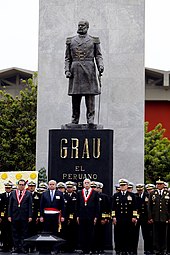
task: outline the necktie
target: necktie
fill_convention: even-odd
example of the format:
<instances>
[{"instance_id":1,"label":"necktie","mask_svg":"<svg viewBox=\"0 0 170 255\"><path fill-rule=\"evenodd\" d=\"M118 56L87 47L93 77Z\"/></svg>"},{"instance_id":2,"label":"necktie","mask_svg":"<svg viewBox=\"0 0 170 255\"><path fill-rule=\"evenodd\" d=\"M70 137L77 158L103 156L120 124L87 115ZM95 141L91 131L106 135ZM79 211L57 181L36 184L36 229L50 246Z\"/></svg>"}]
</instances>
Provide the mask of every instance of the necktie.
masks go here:
<instances>
[{"instance_id":1,"label":"necktie","mask_svg":"<svg viewBox=\"0 0 170 255\"><path fill-rule=\"evenodd\" d=\"M86 198L88 195L88 190L86 190Z\"/></svg>"},{"instance_id":2,"label":"necktie","mask_svg":"<svg viewBox=\"0 0 170 255\"><path fill-rule=\"evenodd\" d=\"M53 201L53 191L51 189L51 201Z\"/></svg>"},{"instance_id":3,"label":"necktie","mask_svg":"<svg viewBox=\"0 0 170 255\"><path fill-rule=\"evenodd\" d=\"M19 199L21 199L22 195L22 191L20 191Z\"/></svg>"}]
</instances>

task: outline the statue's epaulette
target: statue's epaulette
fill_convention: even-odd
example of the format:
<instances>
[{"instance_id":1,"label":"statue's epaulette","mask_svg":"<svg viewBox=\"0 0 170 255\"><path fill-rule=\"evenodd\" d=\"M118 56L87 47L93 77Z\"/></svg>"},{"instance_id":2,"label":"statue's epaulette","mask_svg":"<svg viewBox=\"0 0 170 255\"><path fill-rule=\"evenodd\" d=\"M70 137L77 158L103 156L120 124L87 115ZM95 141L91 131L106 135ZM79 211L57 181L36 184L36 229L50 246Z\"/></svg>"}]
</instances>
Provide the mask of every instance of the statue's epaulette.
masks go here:
<instances>
[{"instance_id":1,"label":"statue's epaulette","mask_svg":"<svg viewBox=\"0 0 170 255\"><path fill-rule=\"evenodd\" d=\"M100 42L100 41L99 37L97 37L91 36L94 42L94 43L99 44Z\"/></svg>"},{"instance_id":2,"label":"statue's epaulette","mask_svg":"<svg viewBox=\"0 0 170 255\"><path fill-rule=\"evenodd\" d=\"M71 40L74 36L70 37L67 37L66 40L66 44L70 44L71 42Z\"/></svg>"}]
</instances>

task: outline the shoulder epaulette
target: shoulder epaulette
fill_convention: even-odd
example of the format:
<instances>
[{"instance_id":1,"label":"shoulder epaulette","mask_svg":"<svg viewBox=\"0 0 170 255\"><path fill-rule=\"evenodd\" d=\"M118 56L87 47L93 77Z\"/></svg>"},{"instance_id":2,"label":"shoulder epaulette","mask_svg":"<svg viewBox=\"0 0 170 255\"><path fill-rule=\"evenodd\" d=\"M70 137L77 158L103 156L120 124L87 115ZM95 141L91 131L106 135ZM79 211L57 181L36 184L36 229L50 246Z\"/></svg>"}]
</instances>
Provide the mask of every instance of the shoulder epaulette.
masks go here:
<instances>
[{"instance_id":1,"label":"shoulder epaulette","mask_svg":"<svg viewBox=\"0 0 170 255\"><path fill-rule=\"evenodd\" d=\"M99 37L97 37L91 36L94 42L94 43L99 44L100 42L100 41Z\"/></svg>"},{"instance_id":2,"label":"shoulder epaulette","mask_svg":"<svg viewBox=\"0 0 170 255\"><path fill-rule=\"evenodd\" d=\"M70 37L67 37L66 40L66 44L70 44L71 42L71 40L74 36Z\"/></svg>"}]
</instances>

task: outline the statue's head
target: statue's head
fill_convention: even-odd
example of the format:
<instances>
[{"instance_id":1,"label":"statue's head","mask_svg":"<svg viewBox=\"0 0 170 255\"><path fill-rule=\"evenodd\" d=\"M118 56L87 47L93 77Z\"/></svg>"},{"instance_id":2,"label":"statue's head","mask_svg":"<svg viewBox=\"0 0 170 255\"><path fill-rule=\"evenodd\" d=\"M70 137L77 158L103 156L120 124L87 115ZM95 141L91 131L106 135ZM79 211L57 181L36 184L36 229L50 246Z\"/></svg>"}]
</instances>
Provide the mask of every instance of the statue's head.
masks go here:
<instances>
[{"instance_id":1,"label":"statue's head","mask_svg":"<svg viewBox=\"0 0 170 255\"><path fill-rule=\"evenodd\" d=\"M89 26L89 22L85 20L81 20L80 22L79 20L77 33L78 33L82 35L87 33Z\"/></svg>"}]
</instances>

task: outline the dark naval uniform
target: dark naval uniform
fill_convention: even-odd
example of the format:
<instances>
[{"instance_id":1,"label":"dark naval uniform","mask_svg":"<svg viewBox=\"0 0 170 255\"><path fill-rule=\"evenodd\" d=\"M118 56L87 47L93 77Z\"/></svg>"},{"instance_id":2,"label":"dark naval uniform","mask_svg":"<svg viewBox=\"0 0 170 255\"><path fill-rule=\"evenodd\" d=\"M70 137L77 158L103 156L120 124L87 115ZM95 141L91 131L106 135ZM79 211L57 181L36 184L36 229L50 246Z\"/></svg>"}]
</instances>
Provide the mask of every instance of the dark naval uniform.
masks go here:
<instances>
[{"instance_id":1,"label":"dark naval uniform","mask_svg":"<svg viewBox=\"0 0 170 255\"><path fill-rule=\"evenodd\" d=\"M108 223L110 219L110 200L108 196L104 193L100 192L98 194L99 198L100 210L99 217L95 226L95 234L94 251L95 251L100 254L101 253L103 253L105 248L106 232L108 229L106 230Z\"/></svg>"},{"instance_id":2,"label":"dark naval uniform","mask_svg":"<svg viewBox=\"0 0 170 255\"><path fill-rule=\"evenodd\" d=\"M100 94L100 88L99 88L96 76L95 59L98 70L102 66L103 68L103 60L100 47L100 41L98 37L93 37L87 34L85 35L78 35L73 37L67 38L66 42L65 63L65 72L71 72L71 76L69 79L69 84L68 95L72 96L73 113L72 114L72 123L78 124L80 113L80 105L82 96L85 96L85 98L87 109L87 122L92 124L94 120L95 108L95 100L94 96Z\"/></svg>"},{"instance_id":3,"label":"dark naval uniform","mask_svg":"<svg viewBox=\"0 0 170 255\"><path fill-rule=\"evenodd\" d=\"M38 192L34 191L35 192L30 192L32 196L32 220L29 224L28 229L28 236L30 237L35 235L38 234L38 220L40 216L40 194ZM34 246L32 246L30 247L31 251L34 250Z\"/></svg>"},{"instance_id":4,"label":"dark naval uniform","mask_svg":"<svg viewBox=\"0 0 170 255\"><path fill-rule=\"evenodd\" d=\"M128 191L127 190L123 196L122 191L115 193L112 197L111 201L112 205L112 218L116 218L116 225L113 227L116 228L116 240L115 238L116 244L115 242L116 253L122 252L125 253L129 252L133 252L132 236L134 232L134 223L132 223L132 218L137 218L137 210L136 199L134 193Z\"/></svg>"},{"instance_id":5,"label":"dark naval uniform","mask_svg":"<svg viewBox=\"0 0 170 255\"><path fill-rule=\"evenodd\" d=\"M73 193L66 193L68 197L69 197L67 206L68 206L67 212L68 212L67 218L66 223L67 221L67 229L66 233L67 247L67 251L69 252L73 252L77 247L76 248L77 242L77 237L78 239L77 232L77 194L72 192Z\"/></svg>"},{"instance_id":6,"label":"dark naval uniform","mask_svg":"<svg viewBox=\"0 0 170 255\"><path fill-rule=\"evenodd\" d=\"M3 245L3 251L6 252L11 250L13 245L12 237L11 226L11 222L8 221L8 210L9 200L11 192L9 193L5 192L1 194L1 204L0 213L2 221L1 224L2 241Z\"/></svg>"},{"instance_id":7,"label":"dark naval uniform","mask_svg":"<svg viewBox=\"0 0 170 255\"><path fill-rule=\"evenodd\" d=\"M164 253L166 250L166 237L167 231L168 221L170 221L170 196L169 191L165 190L162 190L162 194L159 194L160 190L154 190L156 191L151 192L149 197L148 210L148 218L153 221L153 246L155 253Z\"/></svg>"},{"instance_id":8,"label":"dark naval uniform","mask_svg":"<svg viewBox=\"0 0 170 255\"><path fill-rule=\"evenodd\" d=\"M150 230L150 226L148 223L148 205L149 195L147 192L143 192L141 195L138 193L135 194L136 198L137 206L138 220L135 229L135 234L134 238L135 244L134 250L136 254L137 252L138 245L139 239L139 235L140 227L141 227L143 239L144 241L144 249L145 253L148 253L152 251L151 249L152 245L151 246L152 240L152 233Z\"/></svg>"}]
</instances>

